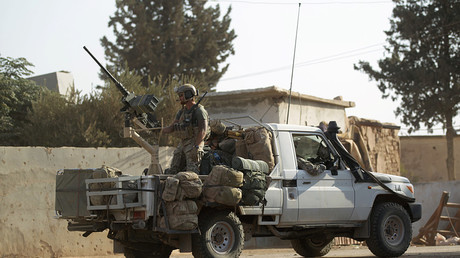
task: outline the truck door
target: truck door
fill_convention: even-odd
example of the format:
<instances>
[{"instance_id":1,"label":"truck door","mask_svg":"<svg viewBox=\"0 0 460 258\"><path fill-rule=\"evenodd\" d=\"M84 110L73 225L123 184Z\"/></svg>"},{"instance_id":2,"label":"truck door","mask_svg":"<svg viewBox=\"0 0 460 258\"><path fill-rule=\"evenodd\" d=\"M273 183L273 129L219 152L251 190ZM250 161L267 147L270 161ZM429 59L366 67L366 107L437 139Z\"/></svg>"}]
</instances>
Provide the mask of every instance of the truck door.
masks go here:
<instances>
[{"instance_id":1,"label":"truck door","mask_svg":"<svg viewBox=\"0 0 460 258\"><path fill-rule=\"evenodd\" d=\"M320 223L329 221L339 224L341 220L346 221L351 217L354 207L354 194L352 173L348 170L332 170L334 157L331 148L321 134L313 134L292 134L293 144L296 152L297 170L296 176L299 202L298 217L298 222L316 222ZM299 162L304 162L304 169L307 162L307 167L314 169L308 171L299 168Z\"/></svg>"}]
</instances>

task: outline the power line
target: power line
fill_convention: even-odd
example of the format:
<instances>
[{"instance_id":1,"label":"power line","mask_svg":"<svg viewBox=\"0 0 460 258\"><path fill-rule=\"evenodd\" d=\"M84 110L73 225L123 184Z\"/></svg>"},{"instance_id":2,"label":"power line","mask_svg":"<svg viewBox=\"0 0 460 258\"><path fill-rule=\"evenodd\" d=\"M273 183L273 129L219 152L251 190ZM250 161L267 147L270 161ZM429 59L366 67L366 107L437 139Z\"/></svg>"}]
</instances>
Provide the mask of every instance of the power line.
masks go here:
<instances>
[{"instance_id":1,"label":"power line","mask_svg":"<svg viewBox=\"0 0 460 258\"><path fill-rule=\"evenodd\" d=\"M295 66L296 68L306 66L322 63L334 61L360 55L383 50L382 46L378 49L358 52L361 50L364 50L378 45L380 44L375 44L369 46L349 51L343 52L329 56L310 60L298 63ZM291 68L291 66L284 66L252 73L245 74L228 78L224 78L219 81L226 81L238 79L255 76L279 71L284 70ZM345 55L350 53L354 53L356 54Z\"/></svg>"},{"instance_id":2,"label":"power line","mask_svg":"<svg viewBox=\"0 0 460 258\"><path fill-rule=\"evenodd\" d=\"M329 56L324 57L316 59L306 61L296 64L297 67L307 66L334 61L365 54L382 50L384 43L379 43L348 51L343 52ZM284 66L276 68L252 73L250 73L241 75L223 79L219 81L226 81L238 79L260 75L268 73L275 72L287 69L292 66ZM436 30L443 27L445 28L459 24L460 22L452 22L454 23L447 24L443 26L431 29L429 32ZM442 33L444 34L432 35L428 35L429 39L434 39L439 38L444 36L449 33ZM377 47L380 46L379 49L372 50L366 51L361 51L363 50L375 47ZM414 33L412 36L416 35L418 33ZM357 52L355 54L349 54Z\"/></svg>"}]
</instances>

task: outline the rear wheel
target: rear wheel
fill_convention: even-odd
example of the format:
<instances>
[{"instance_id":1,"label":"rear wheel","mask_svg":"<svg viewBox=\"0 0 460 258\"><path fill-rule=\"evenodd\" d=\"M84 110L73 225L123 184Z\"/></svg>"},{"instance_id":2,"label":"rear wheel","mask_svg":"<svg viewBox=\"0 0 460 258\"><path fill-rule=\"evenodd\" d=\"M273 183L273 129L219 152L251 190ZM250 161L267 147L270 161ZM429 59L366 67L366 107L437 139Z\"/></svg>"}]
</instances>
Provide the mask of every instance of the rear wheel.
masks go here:
<instances>
[{"instance_id":1,"label":"rear wheel","mask_svg":"<svg viewBox=\"0 0 460 258\"><path fill-rule=\"evenodd\" d=\"M217 212L201 214L199 220L199 227L202 234L196 234L192 236L192 252L194 257L199 258L211 258L218 257L222 258L239 257L242 251L244 244L244 231L240 220L233 212L225 211L219 211Z\"/></svg>"},{"instance_id":2,"label":"rear wheel","mask_svg":"<svg viewBox=\"0 0 460 258\"><path fill-rule=\"evenodd\" d=\"M321 236L317 238L305 238L295 239L291 240L291 244L296 253L304 257L312 257L323 256L327 254L331 250L332 246L333 238L326 238Z\"/></svg>"},{"instance_id":3,"label":"rear wheel","mask_svg":"<svg viewBox=\"0 0 460 258\"><path fill-rule=\"evenodd\" d=\"M407 249L409 247L412 235L412 230L410 218L406 210L400 205L396 203L381 203L374 208L370 218L370 238L366 240L368 247L374 255L381 257L392 257L401 256Z\"/></svg>"}]
</instances>

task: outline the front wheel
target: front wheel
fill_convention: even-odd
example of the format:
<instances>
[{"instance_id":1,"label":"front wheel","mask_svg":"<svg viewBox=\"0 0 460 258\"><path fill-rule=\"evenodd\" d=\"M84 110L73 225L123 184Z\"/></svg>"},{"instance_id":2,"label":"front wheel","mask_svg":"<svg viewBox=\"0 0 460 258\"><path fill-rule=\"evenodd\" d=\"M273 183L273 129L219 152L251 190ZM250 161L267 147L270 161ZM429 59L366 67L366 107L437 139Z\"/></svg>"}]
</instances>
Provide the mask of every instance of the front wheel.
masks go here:
<instances>
[{"instance_id":1,"label":"front wheel","mask_svg":"<svg viewBox=\"0 0 460 258\"><path fill-rule=\"evenodd\" d=\"M199 227L202 234L196 234L192 236L192 253L194 257L201 258L215 258L213 257L228 258L239 257L244 246L244 234L243 227L240 220L233 212L225 211L217 211L215 212L210 212L200 215L199 222Z\"/></svg>"},{"instance_id":2,"label":"front wheel","mask_svg":"<svg viewBox=\"0 0 460 258\"><path fill-rule=\"evenodd\" d=\"M381 257L394 257L401 256L407 249L409 247L412 236L412 230L410 218L406 210L400 205L396 203L380 203L373 210L370 219L370 238L366 240L367 246L374 255Z\"/></svg>"},{"instance_id":3,"label":"front wheel","mask_svg":"<svg viewBox=\"0 0 460 258\"><path fill-rule=\"evenodd\" d=\"M323 256L327 254L331 250L333 242L331 238L320 237L314 238L305 238L295 239L291 240L291 244L296 253L304 257L312 257Z\"/></svg>"}]
</instances>

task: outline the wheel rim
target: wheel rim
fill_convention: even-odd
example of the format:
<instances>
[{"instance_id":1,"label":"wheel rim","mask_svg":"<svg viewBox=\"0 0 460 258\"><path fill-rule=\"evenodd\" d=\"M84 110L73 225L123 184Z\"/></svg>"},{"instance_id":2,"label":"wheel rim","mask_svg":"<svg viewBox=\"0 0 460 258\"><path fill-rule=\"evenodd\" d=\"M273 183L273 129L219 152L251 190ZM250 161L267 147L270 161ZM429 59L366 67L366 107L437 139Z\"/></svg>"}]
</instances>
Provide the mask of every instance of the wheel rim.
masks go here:
<instances>
[{"instance_id":1,"label":"wheel rim","mask_svg":"<svg viewBox=\"0 0 460 258\"><path fill-rule=\"evenodd\" d=\"M210 240L208 244L215 253L221 254L225 254L230 252L234 244L235 234L233 229L229 223L225 222L218 222L209 230L207 238Z\"/></svg>"},{"instance_id":2,"label":"wheel rim","mask_svg":"<svg viewBox=\"0 0 460 258\"><path fill-rule=\"evenodd\" d=\"M393 215L387 218L384 222L384 232L383 230L384 237L387 243L391 245L397 245L401 243L404 237L405 231L404 225L403 222L400 217Z\"/></svg>"}]
</instances>

